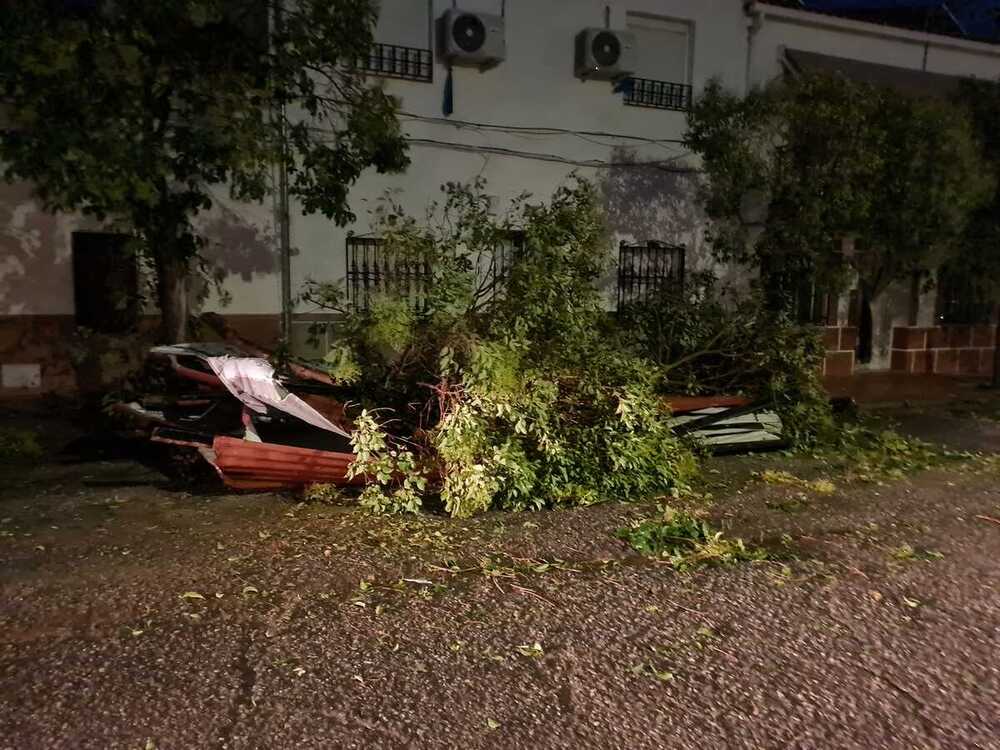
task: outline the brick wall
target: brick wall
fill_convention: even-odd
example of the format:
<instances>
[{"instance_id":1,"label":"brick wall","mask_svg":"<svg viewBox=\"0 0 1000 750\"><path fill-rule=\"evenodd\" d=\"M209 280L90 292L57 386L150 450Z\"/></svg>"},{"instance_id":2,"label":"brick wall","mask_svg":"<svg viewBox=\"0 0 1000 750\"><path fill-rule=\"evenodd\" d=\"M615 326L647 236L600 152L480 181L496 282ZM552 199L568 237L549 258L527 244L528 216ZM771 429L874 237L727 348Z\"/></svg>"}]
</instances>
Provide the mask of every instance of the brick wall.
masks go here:
<instances>
[{"instance_id":1,"label":"brick wall","mask_svg":"<svg viewBox=\"0 0 1000 750\"><path fill-rule=\"evenodd\" d=\"M918 374L930 373L950 375L971 375L990 376L993 371L994 351L996 327L992 325L956 325L931 327L897 327L893 329L891 364L891 371Z\"/></svg>"},{"instance_id":2,"label":"brick wall","mask_svg":"<svg viewBox=\"0 0 1000 750\"><path fill-rule=\"evenodd\" d=\"M856 327L850 326L828 326L822 328L823 341L826 349L823 371L823 375L829 377L846 377L853 374L855 361L855 352L857 345L858 331Z\"/></svg>"}]
</instances>

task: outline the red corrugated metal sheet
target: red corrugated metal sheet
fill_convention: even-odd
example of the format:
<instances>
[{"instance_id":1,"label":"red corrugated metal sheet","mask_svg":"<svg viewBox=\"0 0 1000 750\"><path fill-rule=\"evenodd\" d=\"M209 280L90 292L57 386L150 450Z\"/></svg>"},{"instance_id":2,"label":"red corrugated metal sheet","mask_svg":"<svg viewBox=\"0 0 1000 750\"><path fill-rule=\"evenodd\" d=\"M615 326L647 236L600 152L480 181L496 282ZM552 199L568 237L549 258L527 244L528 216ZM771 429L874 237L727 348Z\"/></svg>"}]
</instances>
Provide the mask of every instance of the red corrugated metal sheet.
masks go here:
<instances>
[{"instance_id":1,"label":"red corrugated metal sheet","mask_svg":"<svg viewBox=\"0 0 1000 750\"><path fill-rule=\"evenodd\" d=\"M243 489L260 489L281 486L302 486L313 483L331 483L341 485L364 485L364 477L347 478L347 469L354 459L354 454L309 449L273 444L252 442L230 437L216 437L213 443L214 458L213 463L224 480L233 487Z\"/></svg>"},{"instance_id":2,"label":"red corrugated metal sheet","mask_svg":"<svg viewBox=\"0 0 1000 750\"><path fill-rule=\"evenodd\" d=\"M669 396L664 399L674 413L677 414L715 407L737 407L746 406L751 403L750 399L738 396Z\"/></svg>"}]
</instances>

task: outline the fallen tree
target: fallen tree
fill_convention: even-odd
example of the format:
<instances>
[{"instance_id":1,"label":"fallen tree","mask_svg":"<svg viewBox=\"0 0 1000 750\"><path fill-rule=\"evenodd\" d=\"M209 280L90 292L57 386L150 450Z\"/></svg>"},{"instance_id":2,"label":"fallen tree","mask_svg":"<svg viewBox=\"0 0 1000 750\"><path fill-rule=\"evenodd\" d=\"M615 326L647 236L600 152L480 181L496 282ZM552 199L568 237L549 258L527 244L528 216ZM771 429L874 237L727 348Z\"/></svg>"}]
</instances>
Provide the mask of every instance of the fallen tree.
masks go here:
<instances>
[{"instance_id":1,"label":"fallen tree","mask_svg":"<svg viewBox=\"0 0 1000 750\"><path fill-rule=\"evenodd\" d=\"M395 267L430 269L431 277L419 288L406 273L359 298L342 283L309 283L303 299L339 317L328 332L335 342L326 358L329 374L342 386L341 399L356 401L361 412L352 441L358 456L353 472L378 479L365 488L361 502L376 511L413 511L427 498L439 498L447 511L460 517L492 508L517 510L683 491L697 469L691 445L675 436L664 396L670 393L741 393L779 405L793 427L793 439L803 444L815 439L832 417L818 381L819 343L781 319L761 313L752 299L732 310L716 300L707 281L697 294L673 298L667 293L650 305L617 318L608 313L597 283L611 262L608 239L594 187L583 181L557 191L548 203L519 199L508 212L497 216L482 184L445 186L446 198L431 224L415 221L389 201L378 212L378 234ZM648 323L656 316L673 316L694 298L701 299L680 327L654 343Z\"/></svg>"}]
</instances>

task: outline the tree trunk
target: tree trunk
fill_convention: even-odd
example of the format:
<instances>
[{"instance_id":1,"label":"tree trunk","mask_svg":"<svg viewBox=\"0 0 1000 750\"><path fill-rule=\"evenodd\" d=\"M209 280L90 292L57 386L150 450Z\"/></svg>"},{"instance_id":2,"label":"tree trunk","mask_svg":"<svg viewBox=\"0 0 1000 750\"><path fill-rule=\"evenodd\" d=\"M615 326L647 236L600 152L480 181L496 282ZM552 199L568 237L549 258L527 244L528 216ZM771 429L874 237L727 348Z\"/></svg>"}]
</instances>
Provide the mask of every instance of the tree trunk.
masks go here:
<instances>
[{"instance_id":1,"label":"tree trunk","mask_svg":"<svg viewBox=\"0 0 1000 750\"><path fill-rule=\"evenodd\" d=\"M183 342L187 337L188 308L187 285L188 262L180 257L179 253L173 252L169 245L161 245L153 250L156 254L155 262L157 278L157 294L161 317L159 338L161 343L168 344Z\"/></svg>"}]
</instances>

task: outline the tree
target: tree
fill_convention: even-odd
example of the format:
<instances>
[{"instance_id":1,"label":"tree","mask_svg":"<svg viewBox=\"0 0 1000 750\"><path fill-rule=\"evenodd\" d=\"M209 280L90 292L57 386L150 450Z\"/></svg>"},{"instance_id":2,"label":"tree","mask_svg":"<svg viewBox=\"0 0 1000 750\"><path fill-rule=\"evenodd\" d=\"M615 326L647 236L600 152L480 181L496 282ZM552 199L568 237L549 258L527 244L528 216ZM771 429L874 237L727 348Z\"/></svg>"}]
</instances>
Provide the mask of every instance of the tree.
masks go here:
<instances>
[{"instance_id":1,"label":"tree","mask_svg":"<svg viewBox=\"0 0 1000 750\"><path fill-rule=\"evenodd\" d=\"M371 0L27 0L4 4L0 14L0 95L8 110L0 145L5 180L30 180L48 210L75 210L129 227L154 267L164 340L183 338L186 322L186 277L204 242L193 223L197 214L212 207L212 190L226 184L234 198L258 202L272 192L274 164L287 164L290 195L298 197L305 212L320 212L343 225L353 219L347 200L348 189L366 167L389 172L406 167L405 143L395 117L396 102L377 87L369 85L353 64L369 52L375 15Z\"/></svg>"},{"instance_id":2,"label":"tree","mask_svg":"<svg viewBox=\"0 0 1000 750\"><path fill-rule=\"evenodd\" d=\"M996 303L995 318L997 325L994 362L993 387L1000 387L1000 81L965 80L957 96L957 103L968 111L982 149L984 170L994 177L994 189L989 199L972 214L965 235L961 253L954 259L949 270L965 278L980 301L992 300Z\"/></svg>"},{"instance_id":3,"label":"tree","mask_svg":"<svg viewBox=\"0 0 1000 750\"><path fill-rule=\"evenodd\" d=\"M717 83L710 84L691 112L686 141L702 158L707 175L706 206L713 223L711 240L718 256L793 274L813 273L824 286L837 288L850 262L835 250L843 237L857 237L865 251L852 265L872 300L891 283L936 268L943 259L958 252L970 216L988 197L994 178L979 168L980 152L966 113L937 100L912 98L835 75L806 75L741 98L725 93Z\"/></svg>"}]
</instances>

